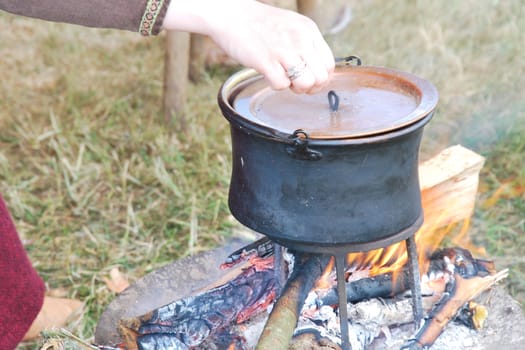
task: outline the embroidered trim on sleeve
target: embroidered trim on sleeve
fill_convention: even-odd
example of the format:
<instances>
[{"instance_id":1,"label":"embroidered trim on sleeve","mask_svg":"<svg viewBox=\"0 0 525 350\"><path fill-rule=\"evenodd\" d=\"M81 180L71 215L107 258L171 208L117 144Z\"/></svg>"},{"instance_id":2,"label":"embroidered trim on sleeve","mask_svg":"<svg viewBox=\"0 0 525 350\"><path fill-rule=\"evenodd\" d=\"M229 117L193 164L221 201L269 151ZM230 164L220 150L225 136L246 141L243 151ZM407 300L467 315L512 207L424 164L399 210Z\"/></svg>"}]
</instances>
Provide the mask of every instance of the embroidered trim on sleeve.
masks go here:
<instances>
[{"instance_id":1,"label":"embroidered trim on sleeve","mask_svg":"<svg viewBox=\"0 0 525 350\"><path fill-rule=\"evenodd\" d=\"M145 11L140 24L139 31L142 35L147 36L151 36L153 31L156 20L163 7L164 0L148 0L147 2Z\"/></svg>"}]
</instances>

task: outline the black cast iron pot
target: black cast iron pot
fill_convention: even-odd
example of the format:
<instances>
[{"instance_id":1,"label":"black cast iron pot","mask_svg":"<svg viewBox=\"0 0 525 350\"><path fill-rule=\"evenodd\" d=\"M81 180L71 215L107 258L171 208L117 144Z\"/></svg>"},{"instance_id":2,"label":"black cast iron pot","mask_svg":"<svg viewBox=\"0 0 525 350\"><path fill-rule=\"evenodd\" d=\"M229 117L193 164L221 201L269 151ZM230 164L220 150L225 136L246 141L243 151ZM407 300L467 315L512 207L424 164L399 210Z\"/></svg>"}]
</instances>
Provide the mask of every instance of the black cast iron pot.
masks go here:
<instances>
[{"instance_id":1,"label":"black cast iron pot","mask_svg":"<svg viewBox=\"0 0 525 350\"><path fill-rule=\"evenodd\" d=\"M317 100L313 104L318 106L318 97L299 96L286 92L275 92L266 87L262 77L250 69L235 74L224 83L219 93L218 102L231 127L233 167L229 195L229 206L232 213L241 223L286 246L305 251L333 253L334 248L348 252L375 249L407 238L419 228L422 222L422 210L418 177L418 153L424 125L430 120L438 98L437 90L428 82L409 74L385 68L345 66L337 68L334 85L326 88L341 97L342 109L334 113L327 102L327 111L330 125L324 129L309 122L317 118L317 112L313 112L314 118L303 115L318 107L308 107L309 99ZM340 127L339 119L356 105L352 94L360 89L355 84L405 95L414 102L408 114L384 120L359 126L359 120ZM275 118L270 115L270 121L258 117L265 114L278 114ZM307 106L306 111L299 106L303 104ZM325 91L316 95L329 95ZM288 122L278 125L285 118ZM279 94L287 94L282 100ZM345 112L345 103L350 104Z\"/></svg>"}]
</instances>

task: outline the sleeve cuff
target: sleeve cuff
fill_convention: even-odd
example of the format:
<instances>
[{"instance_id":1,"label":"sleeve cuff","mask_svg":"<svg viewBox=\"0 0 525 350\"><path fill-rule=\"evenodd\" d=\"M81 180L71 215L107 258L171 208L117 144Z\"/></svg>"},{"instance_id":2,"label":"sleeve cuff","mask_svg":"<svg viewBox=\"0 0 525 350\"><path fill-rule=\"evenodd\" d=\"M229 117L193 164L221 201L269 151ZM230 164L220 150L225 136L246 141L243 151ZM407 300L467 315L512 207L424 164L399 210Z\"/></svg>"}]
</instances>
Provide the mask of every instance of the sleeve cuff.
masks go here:
<instances>
[{"instance_id":1,"label":"sleeve cuff","mask_svg":"<svg viewBox=\"0 0 525 350\"><path fill-rule=\"evenodd\" d=\"M164 18L166 14L168 6L169 6L170 0L147 0L145 10L140 23L139 31L141 35L146 36L157 35L161 31Z\"/></svg>"}]
</instances>

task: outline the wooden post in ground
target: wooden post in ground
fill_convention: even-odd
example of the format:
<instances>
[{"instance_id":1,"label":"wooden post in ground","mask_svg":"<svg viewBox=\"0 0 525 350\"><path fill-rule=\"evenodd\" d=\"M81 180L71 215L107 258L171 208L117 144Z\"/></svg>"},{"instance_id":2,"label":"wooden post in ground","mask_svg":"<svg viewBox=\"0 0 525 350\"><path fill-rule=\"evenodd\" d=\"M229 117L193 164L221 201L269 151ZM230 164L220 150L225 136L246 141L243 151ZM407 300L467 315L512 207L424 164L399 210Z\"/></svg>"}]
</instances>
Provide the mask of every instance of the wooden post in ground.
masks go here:
<instances>
[{"instance_id":1,"label":"wooden post in ground","mask_svg":"<svg viewBox=\"0 0 525 350\"><path fill-rule=\"evenodd\" d=\"M166 124L169 128L184 132L187 126L186 116L184 115L186 106L188 78L190 51L190 34L185 32L171 31L167 31L166 37L165 58L163 101L163 110Z\"/></svg>"},{"instance_id":2,"label":"wooden post in ground","mask_svg":"<svg viewBox=\"0 0 525 350\"><path fill-rule=\"evenodd\" d=\"M298 12L312 19L317 25L323 34L334 34L344 29L351 19L351 11L347 0L297 0L297 8Z\"/></svg>"},{"instance_id":3,"label":"wooden post in ground","mask_svg":"<svg viewBox=\"0 0 525 350\"><path fill-rule=\"evenodd\" d=\"M198 34L191 34L191 46L190 50L189 73L189 78L192 82L197 83L202 81L205 74L206 62L206 58L208 51L210 48L210 40L206 36Z\"/></svg>"}]
</instances>

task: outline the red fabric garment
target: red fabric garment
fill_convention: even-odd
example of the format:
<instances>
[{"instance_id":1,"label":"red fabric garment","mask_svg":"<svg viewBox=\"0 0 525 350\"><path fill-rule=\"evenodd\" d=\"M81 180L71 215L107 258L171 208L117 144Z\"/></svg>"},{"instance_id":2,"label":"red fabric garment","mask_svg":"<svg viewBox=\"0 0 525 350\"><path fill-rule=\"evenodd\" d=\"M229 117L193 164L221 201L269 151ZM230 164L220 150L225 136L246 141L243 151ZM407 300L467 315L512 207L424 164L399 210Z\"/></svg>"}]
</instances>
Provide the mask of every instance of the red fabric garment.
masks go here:
<instances>
[{"instance_id":1,"label":"red fabric garment","mask_svg":"<svg viewBox=\"0 0 525 350\"><path fill-rule=\"evenodd\" d=\"M45 288L44 283L30 262L3 199L0 194L0 349L5 350L15 349L17 345L22 339L36 317L42 306Z\"/></svg>"}]
</instances>

